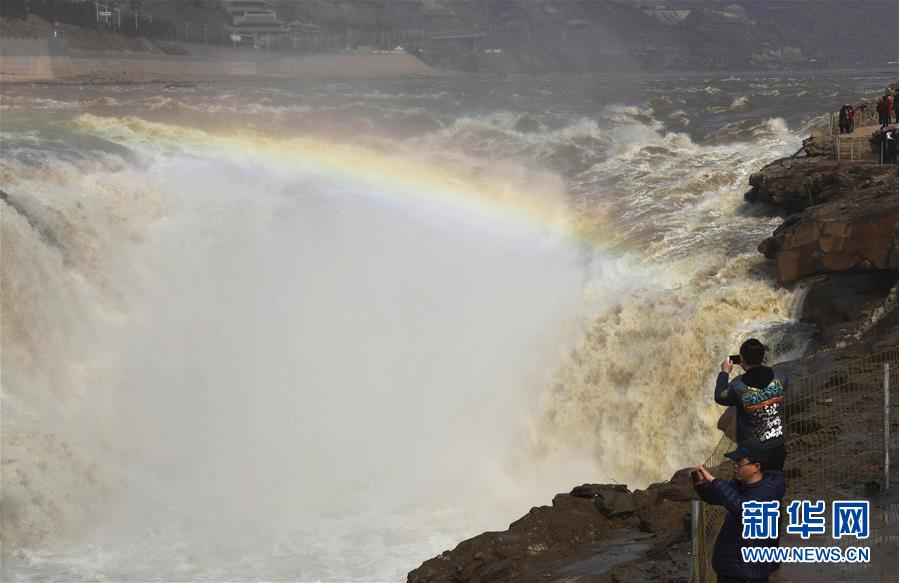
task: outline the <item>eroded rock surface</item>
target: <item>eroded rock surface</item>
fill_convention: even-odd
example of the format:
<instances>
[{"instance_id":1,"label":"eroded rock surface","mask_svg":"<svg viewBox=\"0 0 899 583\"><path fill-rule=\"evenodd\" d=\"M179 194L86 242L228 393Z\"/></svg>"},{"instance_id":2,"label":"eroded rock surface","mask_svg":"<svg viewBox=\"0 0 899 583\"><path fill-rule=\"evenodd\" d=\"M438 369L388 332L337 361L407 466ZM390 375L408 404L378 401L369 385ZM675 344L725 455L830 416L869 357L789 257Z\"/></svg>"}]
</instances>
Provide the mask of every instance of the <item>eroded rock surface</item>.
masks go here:
<instances>
[{"instance_id":1,"label":"eroded rock surface","mask_svg":"<svg viewBox=\"0 0 899 583\"><path fill-rule=\"evenodd\" d=\"M487 532L461 543L455 548L425 562L407 576L411 583L437 582L542 581L562 578L571 581L683 581L687 573L686 546L682 549L677 545L689 545L689 500L695 497L686 469L674 474L670 481L649 486L646 490L631 491L624 485L586 484L574 488L571 492L555 495L551 506L535 507L503 532Z\"/></svg>"},{"instance_id":2,"label":"eroded rock surface","mask_svg":"<svg viewBox=\"0 0 899 583\"><path fill-rule=\"evenodd\" d=\"M771 163L758 172L751 175L749 181L752 188L745 197L748 202L762 202L780 207L791 213L798 213L809 207L826 203L834 200L851 198L859 194L882 195L899 190L899 179L895 167L867 163L842 161L816 156L795 158L784 158Z\"/></svg>"},{"instance_id":3,"label":"eroded rock surface","mask_svg":"<svg viewBox=\"0 0 899 583\"><path fill-rule=\"evenodd\" d=\"M795 214L789 215L771 236L759 245L759 251L777 262L778 281L782 284L791 284L810 275L845 272L856 269L899 270L899 241L896 236L899 225L899 175L895 167L860 163L851 163L814 157L778 160L749 178L753 188L746 196L748 201L773 204Z\"/></svg>"}]
</instances>

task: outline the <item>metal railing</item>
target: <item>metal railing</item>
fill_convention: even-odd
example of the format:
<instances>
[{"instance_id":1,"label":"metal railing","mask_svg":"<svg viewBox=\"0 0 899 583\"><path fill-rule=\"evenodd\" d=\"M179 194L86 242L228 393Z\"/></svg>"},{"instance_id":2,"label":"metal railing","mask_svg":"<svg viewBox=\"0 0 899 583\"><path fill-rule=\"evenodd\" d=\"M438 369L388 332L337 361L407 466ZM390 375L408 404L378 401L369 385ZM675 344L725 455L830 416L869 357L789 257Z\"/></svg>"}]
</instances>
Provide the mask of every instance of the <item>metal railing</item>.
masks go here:
<instances>
[{"instance_id":1,"label":"metal railing","mask_svg":"<svg viewBox=\"0 0 899 583\"><path fill-rule=\"evenodd\" d=\"M795 499L832 500L844 497L858 497L859 486L876 482L884 490L888 490L896 472L890 465L890 451L898 449L890 435L890 404L899 402L899 346L879 353L855 360L791 382L785 397L784 419L788 437L788 457L784 469L787 482L785 502ZM697 500L693 502L693 562L691 566L691 583L712 583L716 577L711 565L712 551L726 511L720 506L708 505ZM731 463L722 463L723 454L735 448L735 443L725 435L712 452L704 465L718 478L731 479Z\"/></svg>"},{"instance_id":2,"label":"metal railing","mask_svg":"<svg viewBox=\"0 0 899 583\"><path fill-rule=\"evenodd\" d=\"M833 136L833 145L836 159L841 160L858 161L865 160L879 162L884 158L879 154L879 146L876 148L872 145L870 136L860 138Z\"/></svg>"},{"instance_id":3,"label":"metal railing","mask_svg":"<svg viewBox=\"0 0 899 583\"><path fill-rule=\"evenodd\" d=\"M873 162L880 165L896 164L895 145L891 151L887 149L887 142L882 135L875 132L871 135L862 138L838 136L831 137L831 145L833 152L833 157L840 160Z\"/></svg>"}]
</instances>

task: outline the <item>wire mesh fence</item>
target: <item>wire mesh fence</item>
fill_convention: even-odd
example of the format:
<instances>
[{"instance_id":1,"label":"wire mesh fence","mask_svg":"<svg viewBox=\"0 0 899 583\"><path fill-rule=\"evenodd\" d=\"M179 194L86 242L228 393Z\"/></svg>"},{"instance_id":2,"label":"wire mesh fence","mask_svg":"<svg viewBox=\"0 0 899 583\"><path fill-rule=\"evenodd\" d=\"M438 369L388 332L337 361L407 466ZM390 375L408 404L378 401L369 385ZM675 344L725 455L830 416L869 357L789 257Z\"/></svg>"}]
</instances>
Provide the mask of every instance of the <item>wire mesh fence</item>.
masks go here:
<instances>
[{"instance_id":1,"label":"wire mesh fence","mask_svg":"<svg viewBox=\"0 0 899 583\"><path fill-rule=\"evenodd\" d=\"M785 397L784 418L787 431L788 457L784 468L787 486L784 503L797 499L828 500L859 497L860 490L870 491L889 487L889 482L897 477L895 454L899 448L899 432L890 431L890 424L896 425L899 400L899 346L879 353L848 362L824 371L792 381ZM694 552L691 582L706 583L714 581L716 576L711 566L712 550L726 512L722 507L694 502ZM704 464L718 478L731 479L731 462L723 463L723 454L734 449L737 445L727 435L721 439ZM884 463L890 450L893 454L893 466Z\"/></svg>"},{"instance_id":2,"label":"wire mesh fence","mask_svg":"<svg viewBox=\"0 0 899 583\"><path fill-rule=\"evenodd\" d=\"M836 159L840 160L859 161L868 161L882 164L885 163L885 158L883 148L884 141L877 139L878 134L861 137L844 137L834 136L832 139L832 150Z\"/></svg>"}]
</instances>

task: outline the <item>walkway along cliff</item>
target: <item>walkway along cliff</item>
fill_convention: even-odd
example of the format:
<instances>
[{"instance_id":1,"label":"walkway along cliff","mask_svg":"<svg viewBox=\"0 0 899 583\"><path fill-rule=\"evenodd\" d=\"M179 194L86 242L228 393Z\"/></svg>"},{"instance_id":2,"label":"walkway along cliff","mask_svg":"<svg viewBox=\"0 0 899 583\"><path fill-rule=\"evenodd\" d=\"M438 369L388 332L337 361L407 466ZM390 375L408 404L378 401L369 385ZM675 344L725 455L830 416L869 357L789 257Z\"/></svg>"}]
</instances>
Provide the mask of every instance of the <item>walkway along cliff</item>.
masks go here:
<instances>
[{"instance_id":1,"label":"walkway along cliff","mask_svg":"<svg viewBox=\"0 0 899 583\"><path fill-rule=\"evenodd\" d=\"M787 404L787 422L792 431L791 446L802 452L788 471L788 479L804 483L800 476L815 477L815 488L871 499L874 507L889 505L879 494L890 482L896 490L899 424L899 305L899 165L880 165L876 159L852 160L842 156L828 128L805 141L802 156L774 161L752 176L746 201L788 216L773 234L759 245L759 251L776 263L778 283L807 290L801 317L816 327L816 334L802 359L777 365L801 387ZM691 531L704 525L706 547L716 531L713 519L692 525L691 502L695 497L686 468L675 472L669 481L632 491L622 484L585 484L553 498L551 506L534 507L505 531L483 533L427 561L407 575L410 582L455 581L625 581L629 582L706 581L710 575L694 565ZM872 543L874 557L858 580L890 580L895 568L881 539ZM815 472L813 464L832 461L834 446L853 456L854 472ZM885 363L891 365L890 438L885 449L882 434ZM803 565L784 570L782 581L819 577ZM890 475L884 477L882 463L884 449L893 455ZM833 418L833 409L845 405L845 422ZM724 452L715 450L707 460L714 466ZM724 476L726 467L715 470Z\"/></svg>"}]
</instances>

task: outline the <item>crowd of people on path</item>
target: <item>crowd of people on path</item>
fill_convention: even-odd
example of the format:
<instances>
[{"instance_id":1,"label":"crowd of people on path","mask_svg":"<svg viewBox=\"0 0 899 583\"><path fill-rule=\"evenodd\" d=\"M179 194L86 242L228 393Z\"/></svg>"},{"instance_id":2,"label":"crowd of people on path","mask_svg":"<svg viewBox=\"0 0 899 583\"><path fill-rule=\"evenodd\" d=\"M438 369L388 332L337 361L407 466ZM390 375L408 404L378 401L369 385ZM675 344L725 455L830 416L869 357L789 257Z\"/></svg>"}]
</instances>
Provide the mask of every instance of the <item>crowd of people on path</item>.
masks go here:
<instances>
[{"instance_id":1,"label":"crowd of people on path","mask_svg":"<svg viewBox=\"0 0 899 583\"><path fill-rule=\"evenodd\" d=\"M733 463L732 479L728 481L718 478L700 464L692 474L694 487L701 500L722 507L728 512L716 540L712 556L712 566L716 573L718 583L765 583L779 565L773 562L745 562L742 549L748 547L777 547L780 538L752 538L744 536L743 519L743 505L747 502L780 502L786 493L786 482L783 469L787 454L784 415L784 396L789 384L787 377L765 364L766 348L758 339L748 339L740 346L739 354L725 358L716 381L714 399L716 403L730 407L730 420L718 427L735 423L737 449L724 455ZM734 365L740 366L744 372L730 381Z\"/></svg>"},{"instance_id":2,"label":"crowd of people on path","mask_svg":"<svg viewBox=\"0 0 899 583\"><path fill-rule=\"evenodd\" d=\"M895 123L899 125L899 107L895 103L896 97L896 93L892 88L888 87L882 97L876 101L876 109L878 116L878 122L882 129L889 127ZM854 132L855 128L855 119L857 111L852 105L847 103L842 106L839 111L838 116L839 134L850 134Z\"/></svg>"},{"instance_id":3,"label":"crowd of people on path","mask_svg":"<svg viewBox=\"0 0 899 583\"><path fill-rule=\"evenodd\" d=\"M895 164L897 160L897 150L899 150L899 126L899 105L896 101L897 95L893 87L887 87L882 97L875 102L875 106L880 127L870 135L873 145L878 152L879 164ZM857 114L867 107L862 105L858 111L851 104L844 104L839 111L838 116L839 134L851 134L855 131Z\"/></svg>"}]
</instances>

